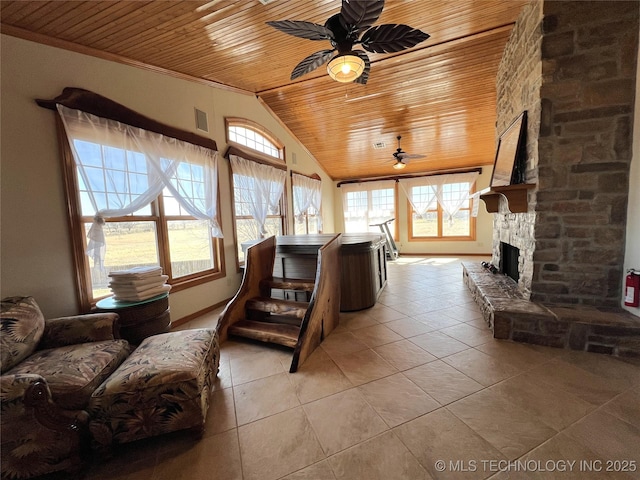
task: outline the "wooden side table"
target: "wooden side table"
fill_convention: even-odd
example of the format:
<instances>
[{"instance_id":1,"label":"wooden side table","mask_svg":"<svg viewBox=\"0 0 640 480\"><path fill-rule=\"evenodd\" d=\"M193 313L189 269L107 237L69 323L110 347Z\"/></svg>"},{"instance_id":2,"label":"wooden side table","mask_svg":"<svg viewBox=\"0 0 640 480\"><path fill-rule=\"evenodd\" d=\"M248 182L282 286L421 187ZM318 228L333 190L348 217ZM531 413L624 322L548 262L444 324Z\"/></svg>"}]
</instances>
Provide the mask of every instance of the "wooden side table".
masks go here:
<instances>
[{"instance_id":1,"label":"wooden side table","mask_svg":"<svg viewBox=\"0 0 640 480\"><path fill-rule=\"evenodd\" d=\"M133 302L120 301L116 300L112 297L105 298L97 302L94 312L114 312L118 314L120 318L120 333L121 337L134 344L138 344L145 338L152 335L168 332L171 328L170 311L168 303L168 293L164 293L155 297L143 301Z\"/></svg>"}]
</instances>

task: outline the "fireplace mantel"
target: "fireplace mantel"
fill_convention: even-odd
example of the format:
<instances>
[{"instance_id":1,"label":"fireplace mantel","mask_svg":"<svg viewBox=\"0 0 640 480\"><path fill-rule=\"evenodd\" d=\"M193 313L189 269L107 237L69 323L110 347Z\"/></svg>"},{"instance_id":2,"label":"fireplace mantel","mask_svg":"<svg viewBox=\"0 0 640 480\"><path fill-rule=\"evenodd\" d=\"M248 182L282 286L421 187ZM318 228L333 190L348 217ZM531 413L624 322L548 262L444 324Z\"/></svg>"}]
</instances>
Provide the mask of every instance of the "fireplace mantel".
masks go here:
<instances>
[{"instance_id":1,"label":"fireplace mantel","mask_svg":"<svg viewBox=\"0 0 640 480\"><path fill-rule=\"evenodd\" d=\"M536 186L536 184L527 184L523 183L504 186L500 186L488 187L480 192L480 197L485 203L487 212L491 213L495 213L499 212L499 200L501 196L506 199L508 208L511 213L524 213L528 211L528 191Z\"/></svg>"}]
</instances>

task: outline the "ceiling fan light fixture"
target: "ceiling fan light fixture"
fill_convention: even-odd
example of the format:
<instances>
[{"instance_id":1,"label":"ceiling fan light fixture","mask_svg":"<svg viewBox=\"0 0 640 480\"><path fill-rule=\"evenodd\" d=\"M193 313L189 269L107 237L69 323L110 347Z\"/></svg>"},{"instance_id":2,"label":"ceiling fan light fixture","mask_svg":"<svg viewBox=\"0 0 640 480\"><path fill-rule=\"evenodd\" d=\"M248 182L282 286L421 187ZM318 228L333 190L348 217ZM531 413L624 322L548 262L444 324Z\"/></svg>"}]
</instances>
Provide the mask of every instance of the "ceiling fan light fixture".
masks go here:
<instances>
[{"instance_id":1,"label":"ceiling fan light fixture","mask_svg":"<svg viewBox=\"0 0 640 480\"><path fill-rule=\"evenodd\" d=\"M393 166L394 169L399 170L404 169L406 166L406 164L400 160L398 160Z\"/></svg>"},{"instance_id":2,"label":"ceiling fan light fixture","mask_svg":"<svg viewBox=\"0 0 640 480\"><path fill-rule=\"evenodd\" d=\"M365 63L363 59L356 55L352 55L349 51L348 53L336 55L328 64L327 71L330 77L334 80L343 83L352 82L361 76L365 67Z\"/></svg>"}]
</instances>

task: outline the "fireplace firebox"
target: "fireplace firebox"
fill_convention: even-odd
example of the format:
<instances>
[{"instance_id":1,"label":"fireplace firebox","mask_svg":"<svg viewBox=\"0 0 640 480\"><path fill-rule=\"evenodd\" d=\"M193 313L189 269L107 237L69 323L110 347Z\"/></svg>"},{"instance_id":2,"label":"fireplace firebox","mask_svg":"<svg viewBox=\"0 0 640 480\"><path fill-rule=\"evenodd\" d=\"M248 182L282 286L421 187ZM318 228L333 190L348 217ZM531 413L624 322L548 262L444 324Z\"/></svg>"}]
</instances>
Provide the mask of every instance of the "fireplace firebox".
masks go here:
<instances>
[{"instance_id":1,"label":"fireplace firebox","mask_svg":"<svg viewBox=\"0 0 640 480\"><path fill-rule=\"evenodd\" d=\"M519 258L520 252L518 248L502 241L500 247L501 252L500 259L500 272L510 277L517 283L519 279Z\"/></svg>"}]
</instances>

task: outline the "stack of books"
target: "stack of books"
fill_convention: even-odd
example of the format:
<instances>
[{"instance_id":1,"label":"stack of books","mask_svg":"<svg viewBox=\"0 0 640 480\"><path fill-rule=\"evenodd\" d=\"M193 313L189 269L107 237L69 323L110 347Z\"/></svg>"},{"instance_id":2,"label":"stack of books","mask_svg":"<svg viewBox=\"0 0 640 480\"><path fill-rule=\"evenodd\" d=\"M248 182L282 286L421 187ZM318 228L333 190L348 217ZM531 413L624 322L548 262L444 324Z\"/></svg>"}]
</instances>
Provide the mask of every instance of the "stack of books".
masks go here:
<instances>
[{"instance_id":1,"label":"stack of books","mask_svg":"<svg viewBox=\"0 0 640 480\"><path fill-rule=\"evenodd\" d=\"M162 268L159 266L151 266L147 267L136 267L126 270L110 272L108 276L111 278L109 285L115 300L120 301L133 302L146 300L170 291L171 286L165 283L169 276L162 274Z\"/></svg>"}]
</instances>

